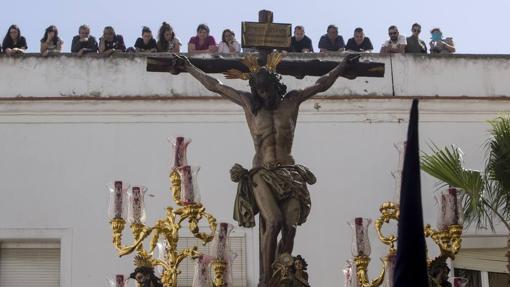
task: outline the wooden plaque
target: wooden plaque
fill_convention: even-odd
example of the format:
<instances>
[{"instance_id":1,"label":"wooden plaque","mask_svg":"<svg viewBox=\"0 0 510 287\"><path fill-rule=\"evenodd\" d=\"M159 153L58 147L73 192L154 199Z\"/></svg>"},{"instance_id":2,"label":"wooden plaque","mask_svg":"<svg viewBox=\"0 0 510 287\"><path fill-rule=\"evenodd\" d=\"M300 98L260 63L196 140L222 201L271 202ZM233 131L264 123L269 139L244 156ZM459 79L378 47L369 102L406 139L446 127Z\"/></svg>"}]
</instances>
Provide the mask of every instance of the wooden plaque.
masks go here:
<instances>
[{"instance_id":1,"label":"wooden plaque","mask_svg":"<svg viewBox=\"0 0 510 287\"><path fill-rule=\"evenodd\" d=\"M286 48L290 47L291 41L291 32L292 26L291 24L271 23L247 22L242 22L242 48Z\"/></svg>"}]
</instances>

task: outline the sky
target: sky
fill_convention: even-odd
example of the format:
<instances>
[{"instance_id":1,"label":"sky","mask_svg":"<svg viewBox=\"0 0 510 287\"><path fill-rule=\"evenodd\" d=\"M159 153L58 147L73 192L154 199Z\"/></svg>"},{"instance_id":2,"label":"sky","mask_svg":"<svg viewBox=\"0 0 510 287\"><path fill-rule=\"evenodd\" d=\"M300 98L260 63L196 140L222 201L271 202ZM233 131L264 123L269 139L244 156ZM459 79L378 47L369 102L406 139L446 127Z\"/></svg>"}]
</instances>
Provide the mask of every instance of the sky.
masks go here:
<instances>
[{"instance_id":1,"label":"sky","mask_svg":"<svg viewBox=\"0 0 510 287\"><path fill-rule=\"evenodd\" d=\"M270 1L266 0L238 1L215 0L211 1L181 1L159 0L144 1L90 0L85 1L63 0L2 1L2 17L0 17L0 32L2 40L11 24L19 25L22 34L27 40L30 52L38 52L45 28L52 24L58 26L60 36L64 42L64 52L70 51L72 37L78 33L78 27L82 24L88 24L91 28L91 34L97 38L101 36L104 26L112 25L118 34L123 34L127 47L132 46L141 33L142 25L150 26L155 37L162 22L166 21L172 25L177 36L184 43L182 52L186 52L189 38L195 35L198 24L205 23L210 27L212 36L220 40L223 29L230 28L236 33L236 37L240 42L240 27L242 21L258 21L258 11L264 9L274 11L274 22L305 26L305 32L312 40L315 50L319 39L325 32L329 24L336 24L345 41L353 35L353 30L357 27L362 27L372 42L376 51L380 49L381 44L388 38L387 29L390 25L396 25L402 35L409 36L412 23L419 22L422 26L421 38L428 43L430 39L430 30L434 27L440 27L445 37L453 37L458 53L475 54L510 54L510 40L506 21L510 8L510 0L460 1L408 1L398 0L376 1L345 1L333 0L311 1Z\"/></svg>"}]
</instances>

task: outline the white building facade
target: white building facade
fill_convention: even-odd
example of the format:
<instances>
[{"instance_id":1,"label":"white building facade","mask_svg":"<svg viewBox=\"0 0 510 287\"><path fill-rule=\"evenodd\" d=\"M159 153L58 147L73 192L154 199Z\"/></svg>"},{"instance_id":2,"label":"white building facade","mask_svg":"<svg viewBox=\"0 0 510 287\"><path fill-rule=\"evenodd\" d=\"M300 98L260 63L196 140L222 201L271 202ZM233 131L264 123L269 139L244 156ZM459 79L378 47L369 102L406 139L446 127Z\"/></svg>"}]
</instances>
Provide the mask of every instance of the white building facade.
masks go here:
<instances>
[{"instance_id":1,"label":"white building facade","mask_svg":"<svg viewBox=\"0 0 510 287\"><path fill-rule=\"evenodd\" d=\"M2 188L0 203L0 283L4 272L16 272L16 257L25 249L28 257L33 250L59 260L56 266L45 266L50 270L57 268L59 285L64 287L107 286L105 279L119 273L127 274L133 270L131 257L119 259L111 243L111 228L107 219L108 196L105 185L117 179L149 187L146 203L148 225L165 215L165 206L171 205L168 176L171 150L167 138L182 135L193 139L188 151L189 162L201 166L199 180L202 202L218 220L232 222L233 204L237 187L230 179L229 170L235 162L250 167L254 150L242 108L207 91L190 76L146 72L146 58L134 56L107 58L63 56L48 58L29 56L18 58L0 57L0 181ZM441 146L455 144L463 149L467 168L483 169L484 143L488 135L487 121L510 111L510 56L504 56L384 56L372 55L363 59L384 62L386 66L385 78L339 79L331 89L302 104L295 135L293 154L297 162L310 168L318 178L317 184L310 186L312 209L307 222L298 228L294 254L301 254L309 263L309 275L312 286L343 286L342 268L351 255L351 231L346 222L355 217L377 218L381 202L395 199L395 185L391 172L397 168L398 155L393 145L405 139L411 98L420 97L420 142L422 151L429 151L427 145L433 143ZM250 229L237 228L234 233L243 255L239 257L245 286L256 286L258 275L258 228ZM506 244L505 228L499 227L496 233L467 230L464 242L467 249L495 252L495 262ZM437 208L434 199L436 180L422 173L422 192L425 222L435 225ZM385 247L377 241L375 231L371 228L373 256L370 275L375 276L380 266L378 257L384 255ZM289 90L310 85L318 78L310 77L300 80L285 76L283 80ZM489 273L504 273L503 262L478 267L487 285ZM248 83L240 80L224 80L237 89L249 90ZM338 55L305 55L309 57L341 61ZM478 263L466 260L458 267L469 269ZM437 251L429 241L431 256ZM1 261L8 256L14 261ZM45 254L41 249L54 250Z\"/></svg>"}]
</instances>

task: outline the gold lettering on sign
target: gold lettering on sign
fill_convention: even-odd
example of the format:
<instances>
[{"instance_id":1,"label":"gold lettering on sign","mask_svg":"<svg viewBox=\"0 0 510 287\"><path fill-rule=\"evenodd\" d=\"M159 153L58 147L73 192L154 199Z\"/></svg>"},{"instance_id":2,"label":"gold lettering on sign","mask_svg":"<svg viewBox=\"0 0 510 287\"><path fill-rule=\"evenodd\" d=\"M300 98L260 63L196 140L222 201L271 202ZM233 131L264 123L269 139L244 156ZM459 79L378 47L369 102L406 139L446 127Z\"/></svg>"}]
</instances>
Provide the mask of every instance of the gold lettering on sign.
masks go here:
<instances>
[{"instance_id":1,"label":"gold lettering on sign","mask_svg":"<svg viewBox=\"0 0 510 287\"><path fill-rule=\"evenodd\" d=\"M289 48L291 41L291 24L269 23L247 22L242 22L242 46L245 47L272 48Z\"/></svg>"}]
</instances>

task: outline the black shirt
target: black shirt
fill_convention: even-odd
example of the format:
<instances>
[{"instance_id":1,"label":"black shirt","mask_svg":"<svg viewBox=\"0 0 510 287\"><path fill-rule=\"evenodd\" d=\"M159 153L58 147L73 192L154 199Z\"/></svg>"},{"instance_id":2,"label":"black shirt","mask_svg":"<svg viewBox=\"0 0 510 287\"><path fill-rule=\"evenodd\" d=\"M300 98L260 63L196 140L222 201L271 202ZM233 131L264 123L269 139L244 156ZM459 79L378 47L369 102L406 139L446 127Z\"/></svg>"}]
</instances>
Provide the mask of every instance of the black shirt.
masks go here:
<instances>
[{"instance_id":1,"label":"black shirt","mask_svg":"<svg viewBox=\"0 0 510 287\"><path fill-rule=\"evenodd\" d=\"M292 52L303 52L303 49L307 49L310 51L308 52L313 52L313 48L311 39L305 35L301 41L297 41L294 35L291 39L291 45L289 51Z\"/></svg>"},{"instance_id":2,"label":"black shirt","mask_svg":"<svg viewBox=\"0 0 510 287\"><path fill-rule=\"evenodd\" d=\"M23 49L27 50L27 46L26 39L22 36L21 35L15 45L12 40L12 39L8 38L10 39L5 38L3 41L2 46L1 46L3 50L1 51L5 52L5 50L9 48L10 49L16 48Z\"/></svg>"},{"instance_id":3,"label":"black shirt","mask_svg":"<svg viewBox=\"0 0 510 287\"><path fill-rule=\"evenodd\" d=\"M368 37L364 37L364 39L360 46L357 44L354 38L350 38L347 43L346 48L346 50L356 51L360 52L369 50L373 50L373 46L369 38Z\"/></svg>"},{"instance_id":4,"label":"black shirt","mask_svg":"<svg viewBox=\"0 0 510 287\"><path fill-rule=\"evenodd\" d=\"M418 37L411 36L406 39L407 43L405 50L406 53L422 53L426 54L427 52L427 47L424 41L419 39L418 38Z\"/></svg>"},{"instance_id":5,"label":"black shirt","mask_svg":"<svg viewBox=\"0 0 510 287\"><path fill-rule=\"evenodd\" d=\"M138 38L135 43L135 45L134 47L139 49L142 51L149 51L153 49L157 49L157 44L155 39L153 38L147 43L149 44L145 44L142 38Z\"/></svg>"},{"instance_id":6,"label":"black shirt","mask_svg":"<svg viewBox=\"0 0 510 287\"><path fill-rule=\"evenodd\" d=\"M126 50L125 44L122 35L117 34L116 36L115 34L113 41L106 41L105 39L105 51L112 50L112 49L119 50L125 52Z\"/></svg>"},{"instance_id":7,"label":"black shirt","mask_svg":"<svg viewBox=\"0 0 510 287\"><path fill-rule=\"evenodd\" d=\"M345 44L342 36L339 35L332 43L331 41L327 35L327 33L320 38L319 45L319 49L324 49L330 51L337 51L340 49L345 47Z\"/></svg>"},{"instance_id":8,"label":"black shirt","mask_svg":"<svg viewBox=\"0 0 510 287\"><path fill-rule=\"evenodd\" d=\"M84 42L81 42L80 39L79 35L73 37L71 48L71 52L76 53L83 49L85 53L96 53L98 49L98 44L96 40L93 36L88 36L88 41Z\"/></svg>"}]
</instances>

